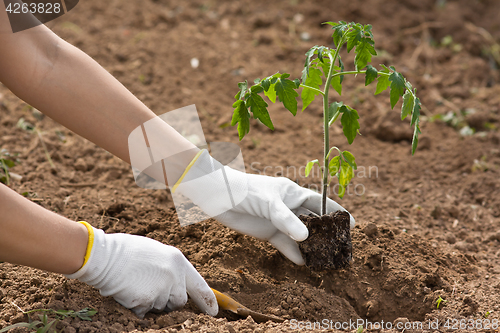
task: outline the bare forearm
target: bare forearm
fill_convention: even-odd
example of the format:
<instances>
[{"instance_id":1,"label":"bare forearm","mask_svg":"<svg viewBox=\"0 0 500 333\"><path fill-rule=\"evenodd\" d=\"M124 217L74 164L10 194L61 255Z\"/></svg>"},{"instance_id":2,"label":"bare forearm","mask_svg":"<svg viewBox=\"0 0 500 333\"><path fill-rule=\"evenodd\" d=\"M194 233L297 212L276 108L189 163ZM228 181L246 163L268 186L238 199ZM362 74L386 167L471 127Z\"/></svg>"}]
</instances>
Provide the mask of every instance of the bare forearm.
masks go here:
<instances>
[{"instance_id":1,"label":"bare forearm","mask_svg":"<svg viewBox=\"0 0 500 333\"><path fill-rule=\"evenodd\" d=\"M128 136L133 129L145 122L155 117L155 114L136 98L120 83L85 53L59 39L52 61L52 67L44 76L35 90L31 89L14 92L21 98L58 122L80 135L95 143L125 161L129 163Z\"/></svg>"},{"instance_id":2,"label":"bare forearm","mask_svg":"<svg viewBox=\"0 0 500 333\"><path fill-rule=\"evenodd\" d=\"M82 267L88 240L88 233L85 226L67 219L40 206L21 196L3 184L0 184L0 228L0 261L5 261L17 264L25 265L58 273L69 274L73 273Z\"/></svg>"},{"instance_id":3,"label":"bare forearm","mask_svg":"<svg viewBox=\"0 0 500 333\"><path fill-rule=\"evenodd\" d=\"M43 25L16 34L0 33L0 41L3 45L0 49L0 80L19 97L63 125L129 163L128 136L135 128L157 116L101 66L82 51L64 41ZM162 123L157 135L164 144L160 148L164 156L173 156L180 152L197 148L166 123ZM180 161L179 166L185 166L191 161L188 157L186 161Z\"/></svg>"},{"instance_id":4,"label":"bare forearm","mask_svg":"<svg viewBox=\"0 0 500 333\"><path fill-rule=\"evenodd\" d=\"M136 127L157 116L141 102L111 75L92 59L83 52L60 39L56 37L53 48L50 52L37 56L38 72L42 77L36 87L11 87L11 90L24 100L63 125L93 142L129 163L128 136ZM172 147L182 150L191 149L195 147L169 126L164 124L165 148ZM46 71L39 68L47 67ZM9 82L4 82L10 87Z\"/></svg>"}]
</instances>

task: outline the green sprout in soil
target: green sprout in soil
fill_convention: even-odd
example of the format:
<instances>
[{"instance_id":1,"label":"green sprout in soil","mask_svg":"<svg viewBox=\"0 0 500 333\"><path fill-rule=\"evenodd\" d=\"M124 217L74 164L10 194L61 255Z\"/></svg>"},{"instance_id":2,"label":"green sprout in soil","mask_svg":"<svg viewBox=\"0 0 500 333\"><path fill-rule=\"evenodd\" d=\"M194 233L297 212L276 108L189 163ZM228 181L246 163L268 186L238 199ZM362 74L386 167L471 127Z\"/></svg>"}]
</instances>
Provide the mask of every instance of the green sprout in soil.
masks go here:
<instances>
[{"instance_id":1,"label":"green sprout in soil","mask_svg":"<svg viewBox=\"0 0 500 333\"><path fill-rule=\"evenodd\" d=\"M348 151L342 151L336 147L330 147L329 138L329 127L339 119L348 144L352 144L360 129L358 111L341 101L330 102L331 87L341 96L344 80L347 75L364 76L366 86L377 80L375 96L389 88L390 106L394 107L403 96L401 119L410 118L410 123L414 128L411 152L414 154L417 147L420 130L420 101L416 94L416 90L394 67L382 65L378 70L369 63L376 54L371 25L362 25L358 23L339 22L326 22L334 31L332 36L335 48L323 46L314 46L306 52L306 59L301 79L289 80L290 74L279 72L263 79L256 79L250 87L247 81L237 84L240 90L235 97L234 110L231 125L237 125L240 141L249 132L251 115L273 131L274 127L267 109L268 105L261 95L262 93L274 104L277 98L289 112L295 116L297 112L298 89L301 88L302 112L306 109L317 96L321 96L323 104L324 153L321 159L316 159L307 163L305 172L307 177L316 163L320 167L322 182L322 214L326 214L326 199L328 187L333 177L337 177L339 182L338 197L343 197L357 167L353 154ZM354 70L346 70L339 52L345 44L348 53L354 49ZM338 156L331 156L332 152L338 153Z\"/></svg>"},{"instance_id":2,"label":"green sprout in soil","mask_svg":"<svg viewBox=\"0 0 500 333\"><path fill-rule=\"evenodd\" d=\"M436 301L436 305L438 310L440 306L442 303L444 307L444 305L447 301L448 300L444 300L440 295Z\"/></svg>"},{"instance_id":3,"label":"green sprout in soil","mask_svg":"<svg viewBox=\"0 0 500 333\"><path fill-rule=\"evenodd\" d=\"M0 182L5 184L8 186L10 185L11 175L9 169L15 166L15 165L19 163L19 161L10 153L5 149L1 149L0 152Z\"/></svg>"},{"instance_id":4,"label":"green sprout in soil","mask_svg":"<svg viewBox=\"0 0 500 333\"><path fill-rule=\"evenodd\" d=\"M462 136L469 136L475 134L475 129L470 127L466 120L467 116L475 112L474 110L470 109L462 110L456 112L450 111L445 114L437 114L431 117L430 120L432 122L438 120L442 121L459 131Z\"/></svg>"},{"instance_id":5,"label":"green sprout in soil","mask_svg":"<svg viewBox=\"0 0 500 333\"><path fill-rule=\"evenodd\" d=\"M92 318L98 311L87 307L79 311L67 310L38 309L27 311L21 311L28 316L28 322L22 322L11 325L0 330L0 333L6 332L15 328L27 328L30 332L43 333L50 333L57 332L55 328L59 320L69 317L74 318L79 318L86 321L92 321ZM42 312L44 313L39 315L39 320L31 320L30 314L36 312ZM56 315L55 319L50 320L47 314Z\"/></svg>"},{"instance_id":6,"label":"green sprout in soil","mask_svg":"<svg viewBox=\"0 0 500 333\"><path fill-rule=\"evenodd\" d=\"M21 116L16 126L28 132L35 133L37 134L38 138L42 145L46 158L50 165L52 169L55 169L55 166L51 158L41 132L37 127L28 122L22 117Z\"/></svg>"}]
</instances>

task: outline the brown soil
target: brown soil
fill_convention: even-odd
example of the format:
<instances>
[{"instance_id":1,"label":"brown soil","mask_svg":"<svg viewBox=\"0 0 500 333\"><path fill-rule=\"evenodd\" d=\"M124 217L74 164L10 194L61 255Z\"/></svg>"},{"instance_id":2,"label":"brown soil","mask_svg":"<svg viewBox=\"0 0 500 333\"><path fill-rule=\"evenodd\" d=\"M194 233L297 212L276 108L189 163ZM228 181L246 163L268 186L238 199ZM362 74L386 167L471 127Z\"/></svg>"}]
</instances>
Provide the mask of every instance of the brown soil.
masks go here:
<instances>
[{"instance_id":1,"label":"brown soil","mask_svg":"<svg viewBox=\"0 0 500 333\"><path fill-rule=\"evenodd\" d=\"M165 314L149 314L141 321L134 314L85 284L50 273L6 263L0 263L0 327L27 320L19 310L45 308L78 310L89 306L99 310L92 323L68 318L57 325L66 332L201 331L208 332L295 331L291 320L314 321L326 319L335 322L363 319L373 322L432 320L473 320L500 319L499 295L500 285L500 136L498 132L500 105L499 69L483 27L498 44L500 40L498 0L436 0L240 1L187 1L174 0L114 1L82 0L70 13L49 24L55 32L93 57L158 114L196 103L207 140L237 142L236 128L229 127L237 82L262 77L281 70L299 78L305 52L311 45L330 45L330 30L320 22L343 20L372 24L379 56L373 62L395 65L417 88L424 107L420 146L415 156L410 157L410 125L399 120L399 111L391 111L387 96L373 96L374 86L365 87L362 79L346 78L343 100L361 113L361 136L349 147L339 127L333 127L330 141L341 149L348 149L357 157L358 171L341 204L355 216L358 225L352 230L353 260L348 269L320 274L292 264L270 245L232 231L212 220L180 228L169 191L140 189L135 185L130 167L113 156L30 109L0 85L0 147L19 154L20 164L11 170L24 178L11 184L13 189L28 196L40 205L75 220L85 220L109 233L122 232L146 236L180 248L213 288L224 291L251 309L289 319L283 323L258 324L223 312L215 319L202 314L190 303L181 311ZM322 154L321 106L318 100L295 118L275 104L270 111L277 130L273 132L253 121L251 131L240 144L248 172L288 177L304 186L319 187L319 177L306 178L292 171ZM478 133L463 137L458 130L440 121L432 121L432 116L458 110L475 110L477 115L467 118ZM56 168L51 170L37 136L15 127L21 116L39 128ZM189 60L196 56L201 64L193 70ZM452 44L440 43L445 36L452 36ZM440 297L447 301L437 309L436 300Z\"/></svg>"},{"instance_id":2,"label":"brown soil","mask_svg":"<svg viewBox=\"0 0 500 333\"><path fill-rule=\"evenodd\" d=\"M307 267L314 271L321 271L333 269L342 269L347 268L352 259L352 245L350 233L350 217L347 212L337 211L322 216L308 215L300 215L299 217L308 229L309 235L307 239L299 243L299 247Z\"/></svg>"}]
</instances>

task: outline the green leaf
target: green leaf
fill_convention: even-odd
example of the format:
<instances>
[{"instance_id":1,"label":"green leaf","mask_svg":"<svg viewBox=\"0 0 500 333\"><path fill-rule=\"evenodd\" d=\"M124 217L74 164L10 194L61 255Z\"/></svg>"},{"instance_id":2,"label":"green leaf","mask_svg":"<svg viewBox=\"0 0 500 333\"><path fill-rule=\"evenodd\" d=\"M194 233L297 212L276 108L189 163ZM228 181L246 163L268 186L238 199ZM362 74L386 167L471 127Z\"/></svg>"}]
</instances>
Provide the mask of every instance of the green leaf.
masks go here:
<instances>
[{"instance_id":1,"label":"green leaf","mask_svg":"<svg viewBox=\"0 0 500 333\"><path fill-rule=\"evenodd\" d=\"M372 55L377 55L377 54L373 46L373 41L371 38L363 37L358 43L356 47L355 54L356 52L354 63L355 61L356 70L360 70L367 66L368 63L371 62Z\"/></svg>"},{"instance_id":2,"label":"green leaf","mask_svg":"<svg viewBox=\"0 0 500 333\"><path fill-rule=\"evenodd\" d=\"M262 92L263 90L264 92L264 88L260 85L255 85L250 88L250 94L254 93L258 94Z\"/></svg>"},{"instance_id":3,"label":"green leaf","mask_svg":"<svg viewBox=\"0 0 500 333\"><path fill-rule=\"evenodd\" d=\"M285 73L276 81L275 86L276 93L279 99L283 104L285 108L289 110L295 116L297 112L297 102L296 97L298 97L298 94L295 89L295 83L287 78L290 75Z\"/></svg>"},{"instance_id":4,"label":"green leaf","mask_svg":"<svg viewBox=\"0 0 500 333\"><path fill-rule=\"evenodd\" d=\"M233 105L234 109L233 118L232 116L231 126L238 124L237 130L238 129L239 138L240 142L247 133L248 133L250 128L249 123L250 115L245 104L244 100L237 100Z\"/></svg>"},{"instance_id":5,"label":"green leaf","mask_svg":"<svg viewBox=\"0 0 500 333\"><path fill-rule=\"evenodd\" d=\"M339 185L339 190L338 194L340 198L343 198L347 186L350 182L354 175L354 168L349 164L355 164L354 160L354 156L351 153L345 154L346 152L342 152L344 157L348 158L351 163L347 163L343 160L340 167L340 171L338 175Z\"/></svg>"},{"instance_id":6,"label":"green leaf","mask_svg":"<svg viewBox=\"0 0 500 333\"><path fill-rule=\"evenodd\" d=\"M421 133L419 125L417 124L414 129L414 132L412 142L412 155L414 155L418 145L418 134L420 134Z\"/></svg>"},{"instance_id":7,"label":"green leaf","mask_svg":"<svg viewBox=\"0 0 500 333\"><path fill-rule=\"evenodd\" d=\"M373 34L371 30L372 30L372 25L368 24L364 26L365 35L369 36L369 37L373 38Z\"/></svg>"},{"instance_id":8,"label":"green leaf","mask_svg":"<svg viewBox=\"0 0 500 333\"><path fill-rule=\"evenodd\" d=\"M55 313L56 314L61 316L66 317L74 313L74 311L72 310L67 310L59 309L61 310L56 310Z\"/></svg>"},{"instance_id":9,"label":"green leaf","mask_svg":"<svg viewBox=\"0 0 500 333\"><path fill-rule=\"evenodd\" d=\"M338 94L341 95L342 91L342 87L340 79L341 76L336 76L331 79L331 84ZM340 67L336 66L334 66L334 69L336 73L340 72Z\"/></svg>"},{"instance_id":10,"label":"green leaf","mask_svg":"<svg viewBox=\"0 0 500 333\"><path fill-rule=\"evenodd\" d=\"M389 77L389 81L391 81L390 100L391 104L391 108L395 108L394 107L397 103L398 102L400 97L403 96L405 88L405 80L403 76L399 73L397 72L393 72Z\"/></svg>"},{"instance_id":11,"label":"green leaf","mask_svg":"<svg viewBox=\"0 0 500 333\"><path fill-rule=\"evenodd\" d=\"M420 113L420 106L421 104L419 98L416 98L415 100L415 104L413 110L411 122L411 125L418 125L419 121Z\"/></svg>"},{"instance_id":12,"label":"green leaf","mask_svg":"<svg viewBox=\"0 0 500 333\"><path fill-rule=\"evenodd\" d=\"M358 120L359 116L357 111L345 105L342 105L339 111L343 114L341 118L341 123L343 127L343 131L349 143L351 145L360 127Z\"/></svg>"},{"instance_id":13,"label":"green leaf","mask_svg":"<svg viewBox=\"0 0 500 333\"><path fill-rule=\"evenodd\" d=\"M301 81L304 83L309 75L309 70L311 63L311 59L314 55L318 47L317 45L316 45L311 48L305 53L306 57L304 68L302 72L302 74Z\"/></svg>"},{"instance_id":14,"label":"green leaf","mask_svg":"<svg viewBox=\"0 0 500 333\"><path fill-rule=\"evenodd\" d=\"M389 76L385 75L379 75L377 79L377 85L375 95L379 94L384 91L389 87L391 83L389 80ZM382 65L380 65L384 68L378 72L381 73L388 73L390 72L388 68L386 66Z\"/></svg>"},{"instance_id":15,"label":"green leaf","mask_svg":"<svg viewBox=\"0 0 500 333\"><path fill-rule=\"evenodd\" d=\"M6 167L10 168L14 167L16 163L12 160L7 158L5 159L0 159L0 162L4 164Z\"/></svg>"},{"instance_id":16,"label":"green leaf","mask_svg":"<svg viewBox=\"0 0 500 333\"><path fill-rule=\"evenodd\" d=\"M415 154L418 144L418 135L421 133L419 125L420 119L419 120L420 112L420 102L419 98L416 98L411 121L411 125L414 125L414 132L412 142L412 155Z\"/></svg>"},{"instance_id":17,"label":"green leaf","mask_svg":"<svg viewBox=\"0 0 500 333\"><path fill-rule=\"evenodd\" d=\"M37 333L45 333L49 332L52 326L57 323L57 320L53 320L49 323L45 323L45 326L37 330Z\"/></svg>"},{"instance_id":18,"label":"green leaf","mask_svg":"<svg viewBox=\"0 0 500 333\"><path fill-rule=\"evenodd\" d=\"M310 87L320 89L318 88L322 85L322 81L321 77L322 73L320 69L316 68L311 68L304 84L305 85ZM302 111L304 111L308 105L312 102L319 93L319 92L312 89L303 88L301 93L302 105Z\"/></svg>"},{"instance_id":19,"label":"green leaf","mask_svg":"<svg viewBox=\"0 0 500 333\"><path fill-rule=\"evenodd\" d=\"M371 83L376 79L378 75L378 71L372 66L371 65L367 65L366 73L365 78L365 86L369 85Z\"/></svg>"},{"instance_id":20,"label":"green leaf","mask_svg":"<svg viewBox=\"0 0 500 333\"><path fill-rule=\"evenodd\" d=\"M334 177L339 173L340 169L340 165L341 161L340 156L334 156L330 161L328 167L329 173L331 177Z\"/></svg>"},{"instance_id":21,"label":"green leaf","mask_svg":"<svg viewBox=\"0 0 500 333\"><path fill-rule=\"evenodd\" d=\"M266 78L261 81L261 85L264 89L264 93L269 99L272 103L276 103L276 94L275 87L276 79L282 74L278 73L277 73L273 75Z\"/></svg>"},{"instance_id":22,"label":"green leaf","mask_svg":"<svg viewBox=\"0 0 500 333\"><path fill-rule=\"evenodd\" d=\"M340 55L338 56L338 60L340 67L340 71L343 72L344 72L344 64L341 59ZM344 78L344 75L340 75L340 83L342 83Z\"/></svg>"},{"instance_id":23,"label":"green leaf","mask_svg":"<svg viewBox=\"0 0 500 333\"><path fill-rule=\"evenodd\" d=\"M86 307L86 308L76 312L75 315L79 318L83 320L90 321L92 321L92 318L90 318L99 312L95 309Z\"/></svg>"},{"instance_id":24,"label":"green leaf","mask_svg":"<svg viewBox=\"0 0 500 333\"><path fill-rule=\"evenodd\" d=\"M0 330L0 333L7 332L12 329L17 328L27 328L31 329L35 327L36 326L32 326L30 323L22 322L21 323L17 323L3 328L3 329Z\"/></svg>"},{"instance_id":25,"label":"green leaf","mask_svg":"<svg viewBox=\"0 0 500 333\"><path fill-rule=\"evenodd\" d=\"M275 86L273 83L266 92L265 90L264 93L269 99L272 103L275 103L276 101L276 95Z\"/></svg>"},{"instance_id":26,"label":"green leaf","mask_svg":"<svg viewBox=\"0 0 500 333\"><path fill-rule=\"evenodd\" d=\"M16 125L17 127L29 132L33 132L35 130L35 126L32 124L26 121L25 120L22 116L18 121Z\"/></svg>"},{"instance_id":27,"label":"green leaf","mask_svg":"<svg viewBox=\"0 0 500 333\"><path fill-rule=\"evenodd\" d=\"M352 30L348 32L346 36L347 38L347 50L348 54L361 40L362 36L362 31L359 26L355 25L354 25Z\"/></svg>"},{"instance_id":28,"label":"green leaf","mask_svg":"<svg viewBox=\"0 0 500 333\"><path fill-rule=\"evenodd\" d=\"M240 93L237 99L238 99L243 96L245 96L245 94L248 88L248 83L249 82L246 81L238 83L238 87L240 88Z\"/></svg>"},{"instance_id":29,"label":"green leaf","mask_svg":"<svg viewBox=\"0 0 500 333\"><path fill-rule=\"evenodd\" d=\"M339 109L343 104L343 102L332 102L329 107L328 120L329 127L330 126L335 122L338 117L339 113L340 115Z\"/></svg>"},{"instance_id":30,"label":"green leaf","mask_svg":"<svg viewBox=\"0 0 500 333\"><path fill-rule=\"evenodd\" d=\"M318 66L319 65L322 68L324 76L327 77L329 73L330 66L330 62L329 61L325 61L323 62L319 62Z\"/></svg>"},{"instance_id":31,"label":"green leaf","mask_svg":"<svg viewBox=\"0 0 500 333\"><path fill-rule=\"evenodd\" d=\"M320 62L324 62L323 55L323 54L326 48L327 50L329 49L323 46L321 46L317 48L317 55Z\"/></svg>"},{"instance_id":32,"label":"green leaf","mask_svg":"<svg viewBox=\"0 0 500 333\"><path fill-rule=\"evenodd\" d=\"M341 46L339 43L343 36L345 32L349 29L352 24L350 23L346 23L345 21L341 21L339 22L325 22L325 24L327 24L331 25L334 32L332 36L333 38L334 43L337 48Z\"/></svg>"},{"instance_id":33,"label":"green leaf","mask_svg":"<svg viewBox=\"0 0 500 333\"><path fill-rule=\"evenodd\" d=\"M349 165L353 170L355 170L357 169L357 165L355 161L355 156L354 158L353 154L348 151L343 151L342 154L342 156L344 159Z\"/></svg>"},{"instance_id":34,"label":"green leaf","mask_svg":"<svg viewBox=\"0 0 500 333\"><path fill-rule=\"evenodd\" d=\"M246 101L246 107L249 108L255 118L259 119L262 123L272 130L274 130L274 127L267 109L268 105L261 96L257 93L258 89L254 89L256 90L252 91Z\"/></svg>"},{"instance_id":35,"label":"green leaf","mask_svg":"<svg viewBox=\"0 0 500 333\"><path fill-rule=\"evenodd\" d=\"M305 171L305 176L308 177L315 163L319 165L319 161L316 159L311 161L310 161L306 164Z\"/></svg>"},{"instance_id":36,"label":"green leaf","mask_svg":"<svg viewBox=\"0 0 500 333\"><path fill-rule=\"evenodd\" d=\"M401 114L401 120L404 120L407 116L411 114L414 108L415 102L414 96L410 90L406 90L405 94L403 96L403 102Z\"/></svg>"}]
</instances>

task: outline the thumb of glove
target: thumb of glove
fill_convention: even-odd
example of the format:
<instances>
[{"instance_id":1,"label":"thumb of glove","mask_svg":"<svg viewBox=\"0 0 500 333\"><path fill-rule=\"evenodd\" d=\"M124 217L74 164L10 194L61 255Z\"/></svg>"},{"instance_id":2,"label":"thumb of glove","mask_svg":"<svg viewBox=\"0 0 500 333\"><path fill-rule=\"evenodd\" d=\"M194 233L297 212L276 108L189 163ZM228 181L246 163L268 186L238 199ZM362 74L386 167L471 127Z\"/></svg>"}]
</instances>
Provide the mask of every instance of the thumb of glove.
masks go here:
<instances>
[{"instance_id":1,"label":"thumb of glove","mask_svg":"<svg viewBox=\"0 0 500 333\"><path fill-rule=\"evenodd\" d=\"M271 221L276 228L296 241L301 241L305 240L308 236L308 229L294 213L290 209L285 203L280 200L275 200L271 205L271 209L270 213Z\"/></svg>"}]
</instances>

